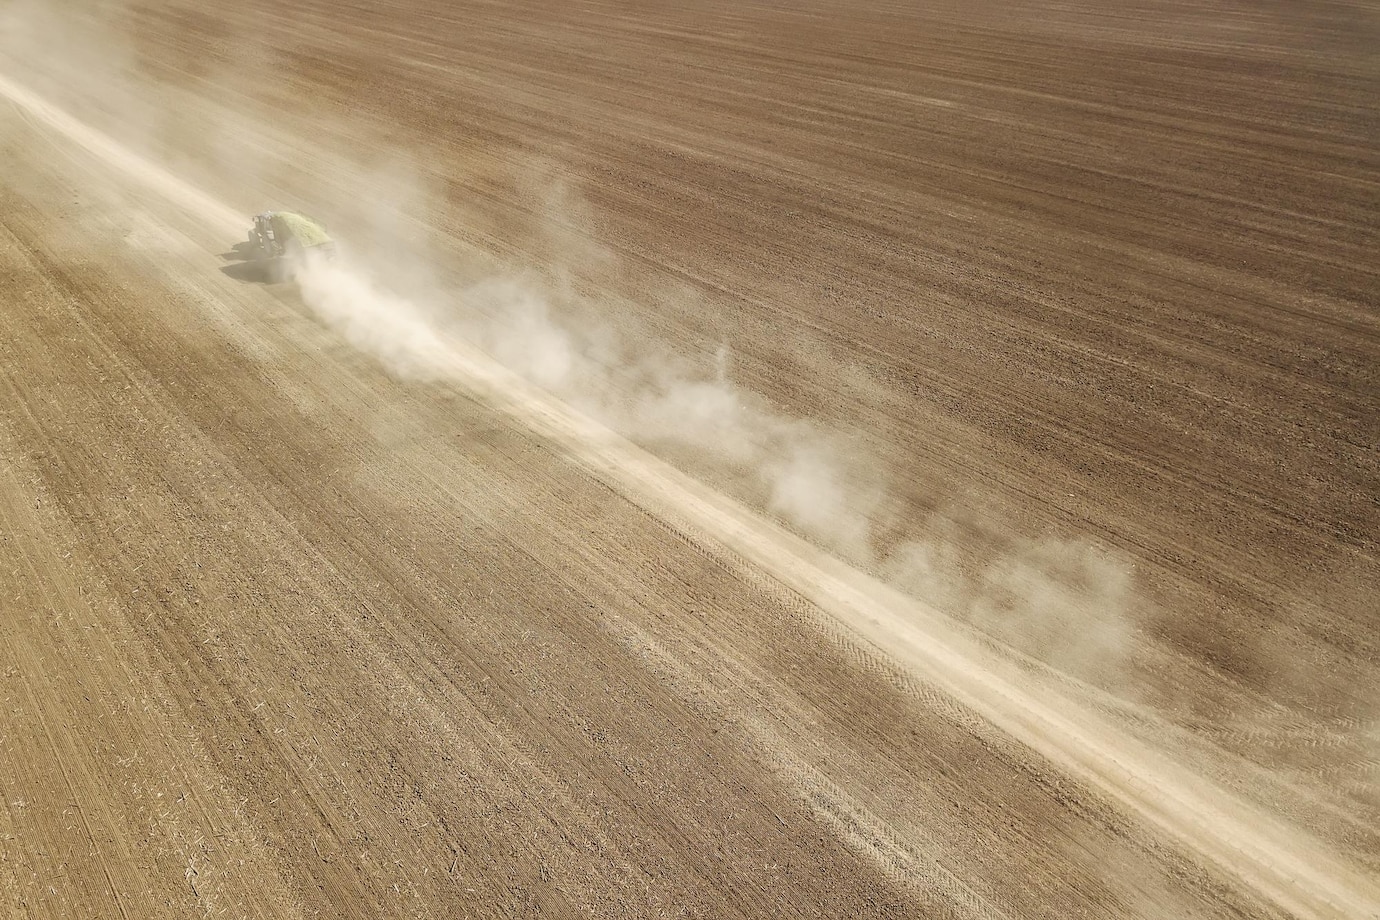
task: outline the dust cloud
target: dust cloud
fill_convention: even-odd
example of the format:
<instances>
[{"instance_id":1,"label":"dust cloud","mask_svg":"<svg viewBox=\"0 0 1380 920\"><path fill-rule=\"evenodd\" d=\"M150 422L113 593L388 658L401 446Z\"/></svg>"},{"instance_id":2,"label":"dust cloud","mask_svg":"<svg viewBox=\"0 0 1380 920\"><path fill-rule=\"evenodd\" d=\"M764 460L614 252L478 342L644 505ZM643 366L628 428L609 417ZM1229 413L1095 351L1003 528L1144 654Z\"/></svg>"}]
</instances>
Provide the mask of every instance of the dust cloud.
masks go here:
<instances>
[{"instance_id":1,"label":"dust cloud","mask_svg":"<svg viewBox=\"0 0 1380 920\"><path fill-rule=\"evenodd\" d=\"M757 479L769 509L805 534L853 562L870 562L871 515L883 498L877 467L850 450L842 438L808 421L780 413L727 378L727 348L719 350L714 374L705 375L655 341L633 341L607 326L566 322L550 295L533 280L494 277L460 289L454 295L423 302L399 294L367 276L357 263L309 259L295 275L305 304L355 346L381 360L394 374L407 379L433 378L445 373L434 359L446 335L459 335L517 374L633 441L693 450Z\"/></svg>"},{"instance_id":2,"label":"dust cloud","mask_svg":"<svg viewBox=\"0 0 1380 920\"><path fill-rule=\"evenodd\" d=\"M322 321L335 330L353 346L382 360L396 376L406 379L434 379L442 374L442 365L436 360L444 347L435 329L409 302L378 288L362 276L344 269L313 253L294 274L304 303L308 304Z\"/></svg>"},{"instance_id":3,"label":"dust cloud","mask_svg":"<svg viewBox=\"0 0 1380 920\"><path fill-rule=\"evenodd\" d=\"M445 363L437 359L448 336L460 337L520 376L633 442L705 463L748 485L758 506L832 553L1030 656L1072 675L1101 681L1114 677L1130 645L1130 609L1135 593L1130 565L1088 541L1015 539L974 566L964 564L958 536L883 542L877 535L894 504L887 490L887 470L846 436L779 410L730 378L731 351L720 345L710 362L691 362L651 337L634 337L597 320L598 304L573 304L570 290L550 289L534 278L494 276L449 292L403 296L368 276L367 257L358 251L340 262L310 259L296 276L304 303L324 322L403 379L444 379ZM415 292L426 287L414 276L399 286Z\"/></svg>"}]
</instances>

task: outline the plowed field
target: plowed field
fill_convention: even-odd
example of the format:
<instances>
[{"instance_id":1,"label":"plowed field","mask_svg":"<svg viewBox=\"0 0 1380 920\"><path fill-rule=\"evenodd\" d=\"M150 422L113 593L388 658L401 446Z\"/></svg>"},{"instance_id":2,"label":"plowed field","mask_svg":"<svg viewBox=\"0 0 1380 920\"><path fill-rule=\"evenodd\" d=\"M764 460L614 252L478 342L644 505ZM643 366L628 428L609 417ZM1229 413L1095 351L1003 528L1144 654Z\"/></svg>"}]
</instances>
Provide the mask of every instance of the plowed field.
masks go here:
<instances>
[{"instance_id":1,"label":"plowed field","mask_svg":"<svg viewBox=\"0 0 1380 920\"><path fill-rule=\"evenodd\" d=\"M389 0L374 3L10 0L0 14L0 915L38 918L289 917L1354 918L1380 915L1380 15L1371 3L838 3ZM254 212L299 209L327 221L342 253L280 280L243 245Z\"/></svg>"}]
</instances>

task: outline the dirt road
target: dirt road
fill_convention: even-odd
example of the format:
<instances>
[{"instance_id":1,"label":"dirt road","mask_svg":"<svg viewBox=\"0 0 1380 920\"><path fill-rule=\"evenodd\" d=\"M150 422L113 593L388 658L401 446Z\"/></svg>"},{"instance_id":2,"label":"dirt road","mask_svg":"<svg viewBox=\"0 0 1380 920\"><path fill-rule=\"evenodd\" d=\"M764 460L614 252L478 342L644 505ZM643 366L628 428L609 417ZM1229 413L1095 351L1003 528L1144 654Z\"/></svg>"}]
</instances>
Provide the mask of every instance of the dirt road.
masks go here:
<instances>
[{"instance_id":1,"label":"dirt road","mask_svg":"<svg viewBox=\"0 0 1380 920\"><path fill-rule=\"evenodd\" d=\"M1380 915L1380 698L1376 695L1380 401L1377 278L1376 12L1360 4L1284 8L896 7L394 2L374 5L14 4L0 13L0 625L0 905L14 917L411 916L1350 917ZM231 248L265 206L300 207L328 218L349 258L270 285Z\"/></svg>"}]
</instances>

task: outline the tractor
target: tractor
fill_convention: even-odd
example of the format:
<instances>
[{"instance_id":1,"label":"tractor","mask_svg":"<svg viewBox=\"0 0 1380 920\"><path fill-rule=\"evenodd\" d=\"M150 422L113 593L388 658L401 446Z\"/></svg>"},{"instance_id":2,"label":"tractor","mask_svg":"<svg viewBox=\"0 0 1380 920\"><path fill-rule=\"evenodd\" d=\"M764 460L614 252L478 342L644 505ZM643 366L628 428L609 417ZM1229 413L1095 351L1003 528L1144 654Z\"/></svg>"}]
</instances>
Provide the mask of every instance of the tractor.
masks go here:
<instances>
[{"instance_id":1,"label":"tractor","mask_svg":"<svg viewBox=\"0 0 1380 920\"><path fill-rule=\"evenodd\" d=\"M287 267L293 268L305 258L307 253L318 253L332 261L336 256L336 246L323 223L299 213L287 211L266 211L253 217L254 227L249 233L250 248L257 258L287 263Z\"/></svg>"}]
</instances>

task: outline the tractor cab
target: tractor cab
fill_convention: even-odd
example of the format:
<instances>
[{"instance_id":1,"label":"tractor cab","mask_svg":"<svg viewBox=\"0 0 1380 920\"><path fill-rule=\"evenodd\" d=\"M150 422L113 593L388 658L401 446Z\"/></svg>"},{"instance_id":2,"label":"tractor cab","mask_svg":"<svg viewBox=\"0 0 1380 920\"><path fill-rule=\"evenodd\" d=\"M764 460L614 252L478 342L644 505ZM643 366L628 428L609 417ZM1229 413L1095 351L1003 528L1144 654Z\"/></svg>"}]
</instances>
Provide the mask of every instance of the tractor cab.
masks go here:
<instances>
[{"instance_id":1,"label":"tractor cab","mask_svg":"<svg viewBox=\"0 0 1380 920\"><path fill-rule=\"evenodd\" d=\"M274 212L266 211L253 217L254 227L250 234L250 242L256 246L262 253L264 257L273 258L283 255L283 251L279 236L275 231L273 224Z\"/></svg>"}]
</instances>

